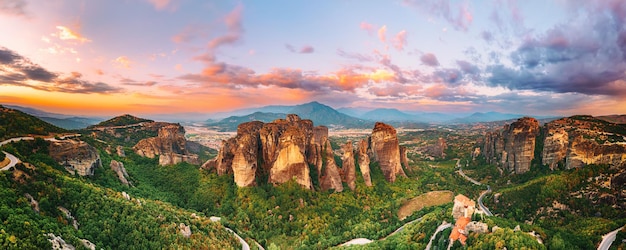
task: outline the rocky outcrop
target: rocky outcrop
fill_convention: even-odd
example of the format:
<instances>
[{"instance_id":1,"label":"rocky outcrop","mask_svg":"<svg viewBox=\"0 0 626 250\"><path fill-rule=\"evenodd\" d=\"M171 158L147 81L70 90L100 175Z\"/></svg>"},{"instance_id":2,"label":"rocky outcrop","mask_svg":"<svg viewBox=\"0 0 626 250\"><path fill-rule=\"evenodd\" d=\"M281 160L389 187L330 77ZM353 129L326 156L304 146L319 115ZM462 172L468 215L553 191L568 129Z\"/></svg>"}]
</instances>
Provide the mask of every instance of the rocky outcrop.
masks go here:
<instances>
[{"instance_id":1,"label":"rocky outcrop","mask_svg":"<svg viewBox=\"0 0 626 250\"><path fill-rule=\"evenodd\" d=\"M180 233L184 236L182 237L188 238L190 237L192 233L190 227L184 224L185 223L180 223L179 226Z\"/></svg>"},{"instance_id":2,"label":"rocky outcrop","mask_svg":"<svg viewBox=\"0 0 626 250\"><path fill-rule=\"evenodd\" d=\"M118 145L116 148L116 152L119 157L126 157L126 155L123 147Z\"/></svg>"},{"instance_id":3,"label":"rocky outcrop","mask_svg":"<svg viewBox=\"0 0 626 250\"><path fill-rule=\"evenodd\" d=\"M507 125L500 131L487 133L485 137L485 143L483 148L483 152L486 158L488 163L500 165L506 170L518 174L526 172L530 170L531 161L534 159L535 145L536 138L539 134L539 123L535 118L525 117L517 120L517 121Z\"/></svg>"},{"instance_id":4,"label":"rocky outcrop","mask_svg":"<svg viewBox=\"0 0 626 250\"><path fill-rule=\"evenodd\" d=\"M24 196L28 199L32 209L39 214L40 210L38 201L34 199L34 197L28 193L24 193L26 194Z\"/></svg>"},{"instance_id":5,"label":"rocky outcrop","mask_svg":"<svg viewBox=\"0 0 626 250\"><path fill-rule=\"evenodd\" d=\"M329 140L326 140L326 143L324 152L325 164L323 167L322 175L320 177L320 186L322 190L333 190L336 192L342 192L343 188L342 179L338 168L334 158L334 154Z\"/></svg>"},{"instance_id":6,"label":"rocky outcrop","mask_svg":"<svg viewBox=\"0 0 626 250\"><path fill-rule=\"evenodd\" d=\"M433 157L442 159L446 157L445 151L446 151L448 147L447 144L446 140L443 138L438 138L438 140L432 145L431 145L427 148L427 152Z\"/></svg>"},{"instance_id":7,"label":"rocky outcrop","mask_svg":"<svg viewBox=\"0 0 626 250\"><path fill-rule=\"evenodd\" d=\"M409 170L409 166L408 153L407 148L404 146L400 146L400 161L403 168Z\"/></svg>"},{"instance_id":8,"label":"rocky outcrop","mask_svg":"<svg viewBox=\"0 0 626 250\"><path fill-rule=\"evenodd\" d=\"M234 149L232 163L232 169L234 176L235 183L239 186L243 187L254 186L256 185L256 172L258 167L259 143L260 143L259 136L259 132L262 127L263 123L259 122L251 122L249 123L245 123L238 127L238 136L236 140L237 142L236 148Z\"/></svg>"},{"instance_id":9,"label":"rocky outcrop","mask_svg":"<svg viewBox=\"0 0 626 250\"><path fill-rule=\"evenodd\" d=\"M117 175L122 184L129 186L129 181L126 179L130 177L129 176L124 167L123 163L115 160L111 160L110 167Z\"/></svg>"},{"instance_id":10,"label":"rocky outcrop","mask_svg":"<svg viewBox=\"0 0 626 250\"><path fill-rule=\"evenodd\" d=\"M95 250L96 249L96 245L88 240L84 239L80 239L81 244L86 248L91 250Z\"/></svg>"},{"instance_id":11,"label":"rocky outcrop","mask_svg":"<svg viewBox=\"0 0 626 250\"><path fill-rule=\"evenodd\" d=\"M158 135L155 137L144 139L138 142L133 148L133 149L138 155L151 158L159 157L159 165L163 166L186 162L193 164L200 164L198 156L190 153L186 147L187 142L184 136L185 132L184 128L178 124L174 124L164 123L158 130Z\"/></svg>"},{"instance_id":12,"label":"rocky outcrop","mask_svg":"<svg viewBox=\"0 0 626 250\"><path fill-rule=\"evenodd\" d=\"M489 233L488 226L486 223L474 221L472 221L468 223L465 228L465 231L469 233L471 232L475 232L480 234Z\"/></svg>"},{"instance_id":13,"label":"rocky outcrop","mask_svg":"<svg viewBox=\"0 0 626 250\"><path fill-rule=\"evenodd\" d=\"M62 212L65 216L66 219L70 221L74 228L77 230L79 229L79 224L75 218L74 218L69 210L63 207L59 206L57 209Z\"/></svg>"},{"instance_id":14,"label":"rocky outcrop","mask_svg":"<svg viewBox=\"0 0 626 250\"><path fill-rule=\"evenodd\" d=\"M92 176L94 173L94 169L101 166L101 160L97 150L92 146L82 141L74 140L59 140L50 142L49 149L49 153L52 158L61 165L64 166L67 171L73 174L77 174L83 176Z\"/></svg>"},{"instance_id":15,"label":"rocky outcrop","mask_svg":"<svg viewBox=\"0 0 626 250\"><path fill-rule=\"evenodd\" d=\"M72 245L68 243L66 243L64 239L63 239L59 236L57 236L52 233L49 233L45 235L48 237L48 241L51 243L52 247L53 250L75 250L75 247Z\"/></svg>"},{"instance_id":16,"label":"rocky outcrop","mask_svg":"<svg viewBox=\"0 0 626 250\"><path fill-rule=\"evenodd\" d=\"M592 117L579 116L577 117L564 118L547 123L544 127L545 134L544 145L542 152L542 164L547 165L552 169L562 164L566 169L582 167L589 164L607 164L615 166L620 166L626 162L626 144L620 141L626 140L623 135L618 135L613 132L605 131L610 130L611 126L618 126L620 125L607 124Z\"/></svg>"},{"instance_id":17,"label":"rocky outcrop","mask_svg":"<svg viewBox=\"0 0 626 250\"><path fill-rule=\"evenodd\" d=\"M355 190L356 186L356 175L355 162L354 151L352 141L348 141L342 147L343 154L342 157L342 166L343 180L348 186L351 190Z\"/></svg>"},{"instance_id":18,"label":"rocky outcrop","mask_svg":"<svg viewBox=\"0 0 626 250\"><path fill-rule=\"evenodd\" d=\"M401 165L399 142L397 136L396 130L391 126L377 121L373 130L370 140L370 145L373 154L374 160L378 162L386 180L390 182L394 182L397 176L406 176Z\"/></svg>"},{"instance_id":19,"label":"rocky outcrop","mask_svg":"<svg viewBox=\"0 0 626 250\"><path fill-rule=\"evenodd\" d=\"M344 191L343 182L347 183L348 187L352 189L356 188L355 154L351 142L343 146L343 164L341 168L336 164L334 151L328 136L328 128L323 126L315 127L310 120L302 120L296 115L289 115L284 119L279 119L269 123L264 123L256 121L240 124L236 136L224 141L216 158L206 162L202 167L206 169L215 169L219 175L233 174L237 185L243 187L256 185L256 180L265 180L276 185L292 180L308 189L314 189L313 183L319 184L320 189L325 190ZM381 123L374 128L371 139L359 141L358 158L360 168L367 186L372 186L369 167L370 159L368 154L373 153L388 181L395 181L397 176L406 176L401 164L408 165L405 148L400 149L395 129L388 125Z\"/></svg>"},{"instance_id":20,"label":"rocky outcrop","mask_svg":"<svg viewBox=\"0 0 626 250\"><path fill-rule=\"evenodd\" d=\"M358 156L358 161L359 167L361 172L366 186L371 187L372 185L369 166L370 162L369 154L368 153L369 143L368 139L362 139L358 144L357 152Z\"/></svg>"}]
</instances>

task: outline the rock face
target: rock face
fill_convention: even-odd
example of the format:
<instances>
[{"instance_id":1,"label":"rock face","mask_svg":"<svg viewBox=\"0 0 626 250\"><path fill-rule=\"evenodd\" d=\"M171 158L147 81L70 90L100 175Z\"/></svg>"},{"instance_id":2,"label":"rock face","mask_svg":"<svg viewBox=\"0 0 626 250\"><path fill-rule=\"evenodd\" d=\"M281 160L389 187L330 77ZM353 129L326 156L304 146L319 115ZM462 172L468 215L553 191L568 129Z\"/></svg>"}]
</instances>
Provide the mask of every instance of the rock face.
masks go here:
<instances>
[{"instance_id":1,"label":"rock face","mask_svg":"<svg viewBox=\"0 0 626 250\"><path fill-rule=\"evenodd\" d=\"M559 164L564 165L566 169L577 168L590 164L607 164L615 166L619 166L626 162L626 145L621 141L626 140L622 135L618 135L610 131L611 126L593 118L584 116L580 117L564 118L547 123L544 127L545 134L544 147L542 151L542 164L547 165L554 170ZM598 144L598 140L604 141Z\"/></svg>"},{"instance_id":2,"label":"rock face","mask_svg":"<svg viewBox=\"0 0 626 250\"><path fill-rule=\"evenodd\" d=\"M402 167L408 170L409 168L408 152L406 147L404 146L400 146L400 151L401 163Z\"/></svg>"},{"instance_id":3,"label":"rock face","mask_svg":"<svg viewBox=\"0 0 626 250\"><path fill-rule=\"evenodd\" d=\"M82 176L92 176L94 173L94 169L101 166L101 161L97 150L92 146L82 141L72 140L63 140L59 141L51 141L49 148L49 153L52 158L61 165L64 166L67 171L73 174L75 173Z\"/></svg>"},{"instance_id":4,"label":"rock face","mask_svg":"<svg viewBox=\"0 0 626 250\"><path fill-rule=\"evenodd\" d=\"M346 182L348 186L351 190L355 190L356 186L356 175L355 162L354 151L352 141L348 141L345 145L342 146L343 153L342 158L343 166L342 164L343 178L344 182Z\"/></svg>"},{"instance_id":5,"label":"rock face","mask_svg":"<svg viewBox=\"0 0 626 250\"><path fill-rule=\"evenodd\" d=\"M343 190L342 178L334 158L334 154L329 140L326 140L326 144L325 149L324 156L326 164L323 167L322 175L320 177L320 187L324 190L328 190L333 189L337 192L342 192Z\"/></svg>"},{"instance_id":6,"label":"rock face","mask_svg":"<svg viewBox=\"0 0 626 250\"><path fill-rule=\"evenodd\" d=\"M61 236L57 236L52 233L49 233L45 235L49 238L48 241L51 242L52 248L54 250L74 250L75 248L74 246L65 242L64 239L61 238Z\"/></svg>"},{"instance_id":7,"label":"rock face","mask_svg":"<svg viewBox=\"0 0 626 250\"><path fill-rule=\"evenodd\" d=\"M237 135L233 138L224 141L217 157L203 164L203 168L216 170L218 175L233 174L237 185L243 187L257 185L256 180L263 180L276 185L292 180L307 189L314 189L313 183L319 184L320 189L325 190L344 191L343 182L347 183L349 188L354 189L356 185L356 175L354 151L351 141L342 147L344 152L342 169L337 165L331 143L328 137L328 128L323 126L314 127L310 120L303 120L296 115L289 114L285 119L279 119L270 123L254 122L243 123L239 125ZM359 144L359 165L367 187L372 185L370 176L368 152L373 152L388 180L395 181L397 175L405 176L401 163L408 164L408 159L402 159L395 128L381 123L374 128L372 139L362 140Z\"/></svg>"},{"instance_id":8,"label":"rock face","mask_svg":"<svg viewBox=\"0 0 626 250\"><path fill-rule=\"evenodd\" d=\"M406 176L401 165L399 142L397 136L395 128L384 123L377 122L373 130L370 140L370 145L374 158L374 160L378 162L386 180L390 182L394 182L397 176Z\"/></svg>"},{"instance_id":9,"label":"rock face","mask_svg":"<svg viewBox=\"0 0 626 250\"><path fill-rule=\"evenodd\" d=\"M369 154L368 153L369 143L368 139L362 139L358 144L358 150L357 148L358 157L358 161L359 167L363 177L366 186L371 187L372 185L369 166L370 162Z\"/></svg>"},{"instance_id":10,"label":"rock face","mask_svg":"<svg viewBox=\"0 0 626 250\"><path fill-rule=\"evenodd\" d=\"M200 164L198 156L189 152L186 147L187 142L184 136L185 132L184 128L178 124L172 124L166 123L158 129L158 136L141 140L132 149L139 155L150 158L159 157L159 165L163 166L175 164L182 162L187 162L193 164Z\"/></svg>"},{"instance_id":11,"label":"rock face","mask_svg":"<svg viewBox=\"0 0 626 250\"><path fill-rule=\"evenodd\" d=\"M123 163L115 160L111 160L110 166L111 170L112 170L117 174L118 178L124 185L129 186L129 181L126 179L130 177L129 176L124 167Z\"/></svg>"},{"instance_id":12,"label":"rock face","mask_svg":"<svg viewBox=\"0 0 626 250\"><path fill-rule=\"evenodd\" d=\"M483 148L483 152L489 164L497 164L501 166L506 170L519 174L529 171L531 163L534 157L536 137L539 135L539 123L535 118L525 117L519 119L515 122L505 126L501 131L487 133L485 137L485 143Z\"/></svg>"},{"instance_id":13,"label":"rock face","mask_svg":"<svg viewBox=\"0 0 626 250\"><path fill-rule=\"evenodd\" d=\"M123 148L123 147L118 145L116 148L116 152L119 157L126 157L125 152Z\"/></svg>"}]
</instances>

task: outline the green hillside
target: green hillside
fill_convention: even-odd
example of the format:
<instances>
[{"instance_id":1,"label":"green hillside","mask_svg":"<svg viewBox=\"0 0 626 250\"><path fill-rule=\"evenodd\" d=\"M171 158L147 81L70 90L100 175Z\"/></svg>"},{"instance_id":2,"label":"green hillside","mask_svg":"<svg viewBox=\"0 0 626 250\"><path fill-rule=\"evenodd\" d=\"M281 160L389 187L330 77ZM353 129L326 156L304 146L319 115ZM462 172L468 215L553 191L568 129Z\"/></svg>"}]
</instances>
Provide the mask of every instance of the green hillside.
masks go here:
<instances>
[{"instance_id":1,"label":"green hillside","mask_svg":"<svg viewBox=\"0 0 626 250\"><path fill-rule=\"evenodd\" d=\"M17 110L6 108L0 105L0 141L9 138L30 135L47 135L51 133L59 133L66 132L66 130L45 122L40 119Z\"/></svg>"},{"instance_id":2,"label":"green hillside","mask_svg":"<svg viewBox=\"0 0 626 250\"><path fill-rule=\"evenodd\" d=\"M92 126L93 127L102 127L121 126L130 125L139 123L144 122L153 122L152 120L140 118L127 114L124 115L115 117Z\"/></svg>"}]
</instances>

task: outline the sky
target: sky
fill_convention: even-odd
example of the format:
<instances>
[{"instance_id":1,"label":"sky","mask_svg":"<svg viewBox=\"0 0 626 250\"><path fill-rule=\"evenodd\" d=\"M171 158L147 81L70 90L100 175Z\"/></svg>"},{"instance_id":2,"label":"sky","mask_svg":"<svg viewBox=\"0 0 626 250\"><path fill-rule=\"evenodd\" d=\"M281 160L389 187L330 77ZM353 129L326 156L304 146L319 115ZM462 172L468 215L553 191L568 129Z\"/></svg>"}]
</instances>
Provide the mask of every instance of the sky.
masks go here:
<instances>
[{"instance_id":1,"label":"sky","mask_svg":"<svg viewBox=\"0 0 626 250\"><path fill-rule=\"evenodd\" d=\"M33 107L56 113L89 115L193 113L209 113L269 105L292 105L315 101L337 108L395 108L403 111L461 113L494 111L535 115L626 114L626 0L532 0L526 1L504 0L467 1L459 0L361 0L277 1L108 0L0 0L0 103Z\"/></svg>"}]
</instances>

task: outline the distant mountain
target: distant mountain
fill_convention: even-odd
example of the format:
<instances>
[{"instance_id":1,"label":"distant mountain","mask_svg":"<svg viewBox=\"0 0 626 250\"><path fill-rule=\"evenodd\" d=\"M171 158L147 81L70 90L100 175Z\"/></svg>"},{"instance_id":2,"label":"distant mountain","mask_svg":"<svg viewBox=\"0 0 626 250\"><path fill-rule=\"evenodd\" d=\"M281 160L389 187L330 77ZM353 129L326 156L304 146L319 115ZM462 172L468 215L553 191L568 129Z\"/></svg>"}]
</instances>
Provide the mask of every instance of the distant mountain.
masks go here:
<instances>
[{"instance_id":1,"label":"distant mountain","mask_svg":"<svg viewBox=\"0 0 626 250\"><path fill-rule=\"evenodd\" d=\"M236 131L239 124L254 121L269 122L286 117L286 114L280 113L272 113L256 112L251 114L243 116L233 116L220 120L222 121L208 124L211 126L219 127L222 131Z\"/></svg>"},{"instance_id":2,"label":"distant mountain","mask_svg":"<svg viewBox=\"0 0 626 250\"><path fill-rule=\"evenodd\" d=\"M154 122L151 120L137 117L127 114L124 115L115 117L105 121L99 123L93 126L94 127L103 127L118 126L122 126L135 124L143 122Z\"/></svg>"},{"instance_id":3,"label":"distant mountain","mask_svg":"<svg viewBox=\"0 0 626 250\"><path fill-rule=\"evenodd\" d=\"M405 113L401 111L396 109L386 108L378 108L380 109L375 109L365 113L359 117L361 118L373 121L411 121L416 120L417 117L413 115Z\"/></svg>"},{"instance_id":4,"label":"distant mountain","mask_svg":"<svg viewBox=\"0 0 626 250\"><path fill-rule=\"evenodd\" d=\"M227 112L221 112L209 114L209 120L206 122L211 122L234 116L246 116L250 114L258 112L265 113L280 113L285 114L295 107L294 106L276 105L270 105L272 106L267 106L255 108L251 108L241 109L236 110Z\"/></svg>"},{"instance_id":5,"label":"distant mountain","mask_svg":"<svg viewBox=\"0 0 626 250\"><path fill-rule=\"evenodd\" d=\"M619 124L626 124L626 115L609 115L605 116L599 116L595 118L597 118L606 121Z\"/></svg>"},{"instance_id":6,"label":"distant mountain","mask_svg":"<svg viewBox=\"0 0 626 250\"><path fill-rule=\"evenodd\" d=\"M373 126L373 122L368 121L343 114L328 106L317 102L312 102L304 104L297 105L287 112L299 115L302 119L311 119L315 125L322 125L330 127L339 127L354 128L369 127Z\"/></svg>"},{"instance_id":7,"label":"distant mountain","mask_svg":"<svg viewBox=\"0 0 626 250\"><path fill-rule=\"evenodd\" d=\"M230 131L234 131L240 123L252 121L258 121L269 122L281 118L285 118L287 114L297 114L303 119L311 119L315 125L322 125L330 127L361 128L373 126L373 122L368 121L343 114L328 106L317 102L311 102L309 103L293 106L269 106L260 108L254 110L272 110L285 111L283 112L265 112L257 111L251 114L236 116L231 116L221 120L218 122L208 122L208 125L218 127L223 130Z\"/></svg>"},{"instance_id":8,"label":"distant mountain","mask_svg":"<svg viewBox=\"0 0 626 250\"><path fill-rule=\"evenodd\" d=\"M62 114L54 113L49 112L33 108L11 105L5 105L5 107L21 111L39 118L49 123L64 129L81 129L97 123L103 120L103 119L96 117L80 117Z\"/></svg>"},{"instance_id":9,"label":"distant mountain","mask_svg":"<svg viewBox=\"0 0 626 250\"><path fill-rule=\"evenodd\" d=\"M344 108L335 109L339 112L353 117L359 118L363 118L361 116L366 113L372 110L373 109L365 108L358 108L342 107Z\"/></svg>"},{"instance_id":10,"label":"distant mountain","mask_svg":"<svg viewBox=\"0 0 626 250\"><path fill-rule=\"evenodd\" d=\"M470 116L454 119L449 122L454 123L466 123L487 122L491 122L495 121L508 120L520 118L526 116L519 114L513 114L494 112L480 113L482 112L477 112L470 115Z\"/></svg>"},{"instance_id":11,"label":"distant mountain","mask_svg":"<svg viewBox=\"0 0 626 250\"><path fill-rule=\"evenodd\" d=\"M31 134L42 135L47 135L50 133L57 133L66 132L65 130L44 121L43 121L36 117L14 109L6 108L0 105L0 139L7 139L7 138L23 136Z\"/></svg>"},{"instance_id":12,"label":"distant mountain","mask_svg":"<svg viewBox=\"0 0 626 250\"><path fill-rule=\"evenodd\" d=\"M96 124L102 120L91 118L77 117L63 118L43 117L39 117L40 119L59 127L66 129L81 129L86 128L89 126Z\"/></svg>"}]
</instances>

